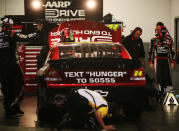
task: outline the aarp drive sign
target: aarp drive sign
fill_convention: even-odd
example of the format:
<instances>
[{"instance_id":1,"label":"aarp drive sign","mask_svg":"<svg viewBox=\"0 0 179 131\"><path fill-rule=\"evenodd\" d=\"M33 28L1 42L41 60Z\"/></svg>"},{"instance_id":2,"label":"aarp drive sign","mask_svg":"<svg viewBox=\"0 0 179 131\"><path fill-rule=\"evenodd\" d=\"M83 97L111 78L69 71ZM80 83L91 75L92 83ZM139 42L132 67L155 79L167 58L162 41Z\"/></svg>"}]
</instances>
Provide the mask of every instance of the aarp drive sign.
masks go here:
<instances>
[{"instance_id":1,"label":"aarp drive sign","mask_svg":"<svg viewBox=\"0 0 179 131\"><path fill-rule=\"evenodd\" d=\"M45 19L50 22L61 22L75 20L85 20L89 19L97 21L102 19L103 15L103 1L101 0L92 0L95 2L95 6L93 9L89 9L87 2L89 2L89 0L47 0L44 6L45 6Z\"/></svg>"}]
</instances>

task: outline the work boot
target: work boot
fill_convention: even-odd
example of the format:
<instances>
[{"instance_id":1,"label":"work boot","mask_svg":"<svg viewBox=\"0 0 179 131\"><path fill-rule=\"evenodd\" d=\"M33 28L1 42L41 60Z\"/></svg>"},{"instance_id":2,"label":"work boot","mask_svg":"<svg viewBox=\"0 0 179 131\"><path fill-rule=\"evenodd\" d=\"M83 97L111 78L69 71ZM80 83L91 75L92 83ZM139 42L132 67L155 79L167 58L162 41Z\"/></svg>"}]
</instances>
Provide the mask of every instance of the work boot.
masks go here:
<instances>
[{"instance_id":1,"label":"work boot","mask_svg":"<svg viewBox=\"0 0 179 131\"><path fill-rule=\"evenodd\" d=\"M23 115L24 113L21 109L19 105L14 105L13 107L12 105L12 109L16 114L20 114Z\"/></svg>"},{"instance_id":2,"label":"work boot","mask_svg":"<svg viewBox=\"0 0 179 131\"><path fill-rule=\"evenodd\" d=\"M20 107L16 110L18 112L16 113L23 115L24 113Z\"/></svg>"},{"instance_id":3,"label":"work boot","mask_svg":"<svg viewBox=\"0 0 179 131\"><path fill-rule=\"evenodd\" d=\"M23 115L24 113L20 107L19 105L15 107L14 111L18 114L19 114Z\"/></svg>"}]
</instances>

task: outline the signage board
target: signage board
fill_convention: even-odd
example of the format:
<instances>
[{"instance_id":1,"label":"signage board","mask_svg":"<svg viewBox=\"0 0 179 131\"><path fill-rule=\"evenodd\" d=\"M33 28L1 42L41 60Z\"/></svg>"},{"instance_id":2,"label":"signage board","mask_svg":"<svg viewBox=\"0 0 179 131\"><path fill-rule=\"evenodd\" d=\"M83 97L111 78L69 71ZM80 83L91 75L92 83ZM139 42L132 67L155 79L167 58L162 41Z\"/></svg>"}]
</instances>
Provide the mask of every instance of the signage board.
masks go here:
<instances>
[{"instance_id":1,"label":"signage board","mask_svg":"<svg viewBox=\"0 0 179 131\"><path fill-rule=\"evenodd\" d=\"M38 9L34 9L31 2L33 2L34 1L25 0L25 14L27 18L32 20L37 19L45 19L50 22L60 23L65 21L80 20L86 20L101 21L103 18L103 0L93 0L95 2L94 7L95 8L90 7L88 3L90 0L41 0L42 4L41 2L42 7Z\"/></svg>"}]
</instances>

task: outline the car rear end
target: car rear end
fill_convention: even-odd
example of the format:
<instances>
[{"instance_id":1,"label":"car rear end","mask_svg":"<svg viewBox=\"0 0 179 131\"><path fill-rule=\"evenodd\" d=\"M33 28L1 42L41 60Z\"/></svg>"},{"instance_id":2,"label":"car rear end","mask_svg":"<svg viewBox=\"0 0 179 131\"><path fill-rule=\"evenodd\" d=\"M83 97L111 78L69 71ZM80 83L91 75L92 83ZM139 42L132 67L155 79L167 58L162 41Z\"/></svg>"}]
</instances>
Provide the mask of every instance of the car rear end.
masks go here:
<instances>
[{"instance_id":1,"label":"car rear end","mask_svg":"<svg viewBox=\"0 0 179 131\"><path fill-rule=\"evenodd\" d=\"M50 64L50 68L47 71L44 77L45 87L47 91L47 99L57 93L61 93L66 94L73 88L89 88L97 91L103 95L103 96L112 101L117 100L121 97L121 99L125 98L125 102L132 95L137 95L145 86L145 75L144 70L139 61L133 60L123 46L119 44L113 43L74 43L72 44L64 44L52 49L51 51L50 60L47 62Z\"/></svg>"},{"instance_id":2,"label":"car rear end","mask_svg":"<svg viewBox=\"0 0 179 131\"><path fill-rule=\"evenodd\" d=\"M138 111L142 106L145 102L146 95L145 86L146 85L144 69L139 61L132 59L127 51L121 44L117 43L96 43L89 42L91 43L62 43L55 47L51 48L49 55L46 62L49 66L44 75L40 77L38 92L38 111L42 108L54 97L59 94L67 95L71 89L78 88L86 88L94 90L98 92L102 95L109 101L118 103L125 106L123 107L125 108Z\"/></svg>"}]
</instances>

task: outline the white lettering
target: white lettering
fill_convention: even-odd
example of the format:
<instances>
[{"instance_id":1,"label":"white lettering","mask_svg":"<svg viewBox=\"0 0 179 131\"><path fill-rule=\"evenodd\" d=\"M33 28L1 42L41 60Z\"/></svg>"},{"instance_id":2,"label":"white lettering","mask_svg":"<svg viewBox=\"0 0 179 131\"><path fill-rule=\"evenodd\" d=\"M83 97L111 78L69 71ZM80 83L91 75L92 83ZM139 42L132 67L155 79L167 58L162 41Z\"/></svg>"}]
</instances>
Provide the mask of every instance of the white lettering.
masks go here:
<instances>
[{"instance_id":1,"label":"white lettering","mask_svg":"<svg viewBox=\"0 0 179 131\"><path fill-rule=\"evenodd\" d=\"M50 35L51 36L56 36L61 34L61 32L59 31L55 32L51 32Z\"/></svg>"},{"instance_id":2,"label":"white lettering","mask_svg":"<svg viewBox=\"0 0 179 131\"><path fill-rule=\"evenodd\" d=\"M74 13L71 9L70 11L70 14L73 16L77 16L78 10L75 10Z\"/></svg>"},{"instance_id":3,"label":"white lettering","mask_svg":"<svg viewBox=\"0 0 179 131\"><path fill-rule=\"evenodd\" d=\"M45 17L48 18L53 18L65 16L66 17L72 17L70 16L74 17L78 16L79 17L84 17L85 15L85 10L73 10L75 11L71 10L67 10L63 9L64 10L54 9L45 9Z\"/></svg>"},{"instance_id":4,"label":"white lettering","mask_svg":"<svg viewBox=\"0 0 179 131\"><path fill-rule=\"evenodd\" d=\"M45 17L48 18L55 18L59 17L59 10L57 9L45 9Z\"/></svg>"},{"instance_id":5,"label":"white lettering","mask_svg":"<svg viewBox=\"0 0 179 131\"><path fill-rule=\"evenodd\" d=\"M87 83L87 79L85 78L77 78L76 81L77 79L77 83Z\"/></svg>"},{"instance_id":6,"label":"white lettering","mask_svg":"<svg viewBox=\"0 0 179 131\"><path fill-rule=\"evenodd\" d=\"M78 10L78 16L83 17L85 16L85 10Z\"/></svg>"},{"instance_id":7,"label":"white lettering","mask_svg":"<svg viewBox=\"0 0 179 131\"><path fill-rule=\"evenodd\" d=\"M51 6L51 2L49 1L48 0L45 6L47 8L48 7L53 8Z\"/></svg>"},{"instance_id":8,"label":"white lettering","mask_svg":"<svg viewBox=\"0 0 179 131\"><path fill-rule=\"evenodd\" d=\"M96 77L95 72L90 72L90 77L95 77L95 75Z\"/></svg>"},{"instance_id":9,"label":"white lettering","mask_svg":"<svg viewBox=\"0 0 179 131\"><path fill-rule=\"evenodd\" d=\"M114 72L111 71L107 72L87 72L85 73L89 74L90 77L124 77L124 74L127 74L127 72Z\"/></svg>"},{"instance_id":10,"label":"white lettering","mask_svg":"<svg viewBox=\"0 0 179 131\"><path fill-rule=\"evenodd\" d=\"M90 37L87 37L87 39L83 39L82 37L79 37L79 41L82 42L90 42Z\"/></svg>"},{"instance_id":11,"label":"white lettering","mask_svg":"<svg viewBox=\"0 0 179 131\"><path fill-rule=\"evenodd\" d=\"M106 35L109 34L105 31L102 31L101 33L102 35Z\"/></svg>"},{"instance_id":12,"label":"white lettering","mask_svg":"<svg viewBox=\"0 0 179 131\"><path fill-rule=\"evenodd\" d=\"M91 41L99 41L102 42L100 41L108 42L112 42L112 37L104 36L93 36L91 39Z\"/></svg>"},{"instance_id":13,"label":"white lettering","mask_svg":"<svg viewBox=\"0 0 179 131\"><path fill-rule=\"evenodd\" d=\"M76 34L83 34L83 30L79 31L78 30Z\"/></svg>"},{"instance_id":14,"label":"white lettering","mask_svg":"<svg viewBox=\"0 0 179 131\"><path fill-rule=\"evenodd\" d=\"M70 16L68 15L67 14L67 10L60 10L59 13L60 18L62 16Z\"/></svg>"},{"instance_id":15,"label":"white lettering","mask_svg":"<svg viewBox=\"0 0 179 131\"><path fill-rule=\"evenodd\" d=\"M115 81L116 83L115 78L89 78L89 83L115 83Z\"/></svg>"},{"instance_id":16,"label":"white lettering","mask_svg":"<svg viewBox=\"0 0 179 131\"><path fill-rule=\"evenodd\" d=\"M78 84L79 82L80 84L81 79L79 78L76 79Z\"/></svg>"},{"instance_id":17,"label":"white lettering","mask_svg":"<svg viewBox=\"0 0 179 131\"><path fill-rule=\"evenodd\" d=\"M59 2L54 1L50 2L52 1L47 1L46 6L45 4L46 9L47 7L50 8L55 8L53 7L58 8L66 8L70 6L71 4L71 2L69 1L57 1Z\"/></svg>"},{"instance_id":18,"label":"white lettering","mask_svg":"<svg viewBox=\"0 0 179 131\"><path fill-rule=\"evenodd\" d=\"M64 5L65 8L71 5L71 2L70 1L66 1L65 0Z\"/></svg>"},{"instance_id":19,"label":"white lettering","mask_svg":"<svg viewBox=\"0 0 179 131\"><path fill-rule=\"evenodd\" d=\"M64 72L66 78L67 77L83 77L83 73L85 72Z\"/></svg>"},{"instance_id":20,"label":"white lettering","mask_svg":"<svg viewBox=\"0 0 179 131\"><path fill-rule=\"evenodd\" d=\"M118 76L121 77L123 77L123 72L118 72Z\"/></svg>"},{"instance_id":21,"label":"white lettering","mask_svg":"<svg viewBox=\"0 0 179 131\"><path fill-rule=\"evenodd\" d=\"M56 2L54 0L51 5L52 9L54 7L58 7Z\"/></svg>"},{"instance_id":22,"label":"white lettering","mask_svg":"<svg viewBox=\"0 0 179 131\"><path fill-rule=\"evenodd\" d=\"M88 30L84 30L84 34L90 34L90 31Z\"/></svg>"},{"instance_id":23,"label":"white lettering","mask_svg":"<svg viewBox=\"0 0 179 131\"><path fill-rule=\"evenodd\" d=\"M80 34L93 35L103 35L102 37L106 38L112 38L111 32L102 31L94 30L72 30L76 33L74 34ZM96 36L98 39L98 37L101 38L101 37L102 36ZM107 36L103 36L105 35L107 35Z\"/></svg>"},{"instance_id":24,"label":"white lettering","mask_svg":"<svg viewBox=\"0 0 179 131\"><path fill-rule=\"evenodd\" d=\"M81 20L85 20L85 18L77 18L79 17L73 18L54 18L51 16L45 16L47 21L52 22L61 22L68 21Z\"/></svg>"}]
</instances>

